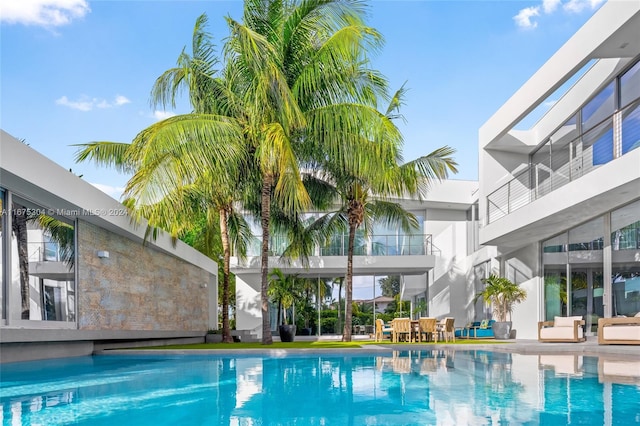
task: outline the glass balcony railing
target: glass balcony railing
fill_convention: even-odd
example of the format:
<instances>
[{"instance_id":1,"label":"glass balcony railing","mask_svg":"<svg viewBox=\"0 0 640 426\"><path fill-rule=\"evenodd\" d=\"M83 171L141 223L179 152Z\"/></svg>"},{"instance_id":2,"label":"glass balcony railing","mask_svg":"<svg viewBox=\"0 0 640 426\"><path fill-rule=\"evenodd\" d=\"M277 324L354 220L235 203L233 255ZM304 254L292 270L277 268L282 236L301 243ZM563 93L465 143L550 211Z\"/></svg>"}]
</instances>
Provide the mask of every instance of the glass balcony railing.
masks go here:
<instances>
[{"instance_id":1,"label":"glass balcony railing","mask_svg":"<svg viewBox=\"0 0 640 426\"><path fill-rule=\"evenodd\" d=\"M571 141L560 151L556 152L550 164L532 164L517 174L508 182L487 196L487 222L491 223L515 211L606 164L640 147L640 99L609 117Z\"/></svg>"},{"instance_id":2,"label":"glass balcony railing","mask_svg":"<svg viewBox=\"0 0 640 426\"><path fill-rule=\"evenodd\" d=\"M376 234L365 238L361 235L356 236L354 247L354 256L399 256L422 255L440 255L440 250L433 245L432 235L428 234L400 235L384 235ZM346 256L348 247L348 235L337 235L324 245L315 247L314 254L318 256ZM286 237L272 235L270 247L270 256L281 256L289 244ZM261 236L254 236L253 242L248 247L248 256L259 256L261 248Z\"/></svg>"}]
</instances>

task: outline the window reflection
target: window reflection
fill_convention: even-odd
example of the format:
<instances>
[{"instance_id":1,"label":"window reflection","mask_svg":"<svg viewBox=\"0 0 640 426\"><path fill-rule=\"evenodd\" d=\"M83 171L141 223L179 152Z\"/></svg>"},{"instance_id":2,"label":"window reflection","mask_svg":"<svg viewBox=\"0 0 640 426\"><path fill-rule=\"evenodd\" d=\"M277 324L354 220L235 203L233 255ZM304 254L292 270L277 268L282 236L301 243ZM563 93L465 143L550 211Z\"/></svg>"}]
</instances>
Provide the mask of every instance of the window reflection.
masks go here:
<instances>
[{"instance_id":1,"label":"window reflection","mask_svg":"<svg viewBox=\"0 0 640 426\"><path fill-rule=\"evenodd\" d=\"M623 108L635 100L640 98L640 62L637 62L633 67L620 77L620 106Z\"/></svg>"},{"instance_id":2,"label":"window reflection","mask_svg":"<svg viewBox=\"0 0 640 426\"><path fill-rule=\"evenodd\" d=\"M0 187L0 281L3 285L0 289L0 320L4 320L6 318L5 313L5 296L6 292L5 283L5 262L4 255L5 251L4 249L6 232L4 231L6 227L5 222L6 215L5 212L6 205L5 200L5 192Z\"/></svg>"},{"instance_id":3,"label":"window reflection","mask_svg":"<svg viewBox=\"0 0 640 426\"><path fill-rule=\"evenodd\" d=\"M640 256L640 200L639 200L611 213L611 226L612 262L613 316L633 316L640 311L640 267L637 261Z\"/></svg>"},{"instance_id":4,"label":"window reflection","mask_svg":"<svg viewBox=\"0 0 640 426\"><path fill-rule=\"evenodd\" d=\"M75 321L75 281L74 277L75 263L75 229L72 221L61 217L47 215L49 211L40 207L14 197L11 210L11 277L12 295L11 306L12 318L26 320L65 321Z\"/></svg>"}]
</instances>

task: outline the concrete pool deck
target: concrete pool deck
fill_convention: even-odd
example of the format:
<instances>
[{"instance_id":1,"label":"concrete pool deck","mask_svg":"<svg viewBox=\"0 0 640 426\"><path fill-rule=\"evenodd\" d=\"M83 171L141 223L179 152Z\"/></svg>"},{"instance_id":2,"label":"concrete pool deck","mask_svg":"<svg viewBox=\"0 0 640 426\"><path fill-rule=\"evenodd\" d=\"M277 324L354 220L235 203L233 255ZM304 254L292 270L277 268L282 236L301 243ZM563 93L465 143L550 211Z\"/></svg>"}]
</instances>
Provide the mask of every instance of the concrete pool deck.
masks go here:
<instances>
[{"instance_id":1,"label":"concrete pool deck","mask_svg":"<svg viewBox=\"0 0 640 426\"><path fill-rule=\"evenodd\" d=\"M599 345L596 336L588 337L585 342L575 343L551 343L520 339L499 341L492 340L492 343L451 344L447 343L429 344L414 343L392 344L387 343L379 345L369 343L361 348L280 348L268 346L254 348L194 349L114 349L96 352L100 354L199 354L263 354L275 356L282 356L288 353L332 352L345 351L357 353L358 351L375 352L436 350L483 350L531 355L565 354L572 355L601 356L636 361L640 361L640 345ZM296 336L296 341L340 341L341 336ZM353 341L372 341L367 337L354 337ZM274 342L279 342L278 338L274 335Z\"/></svg>"}]
</instances>

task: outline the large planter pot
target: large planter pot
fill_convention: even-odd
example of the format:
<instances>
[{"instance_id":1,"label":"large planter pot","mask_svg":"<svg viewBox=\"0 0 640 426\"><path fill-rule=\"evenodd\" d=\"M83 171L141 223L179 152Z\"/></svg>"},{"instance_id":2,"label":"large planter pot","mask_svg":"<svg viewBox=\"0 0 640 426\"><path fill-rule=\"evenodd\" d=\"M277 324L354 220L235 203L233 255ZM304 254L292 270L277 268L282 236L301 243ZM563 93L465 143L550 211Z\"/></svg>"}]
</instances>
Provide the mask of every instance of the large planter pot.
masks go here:
<instances>
[{"instance_id":1,"label":"large planter pot","mask_svg":"<svg viewBox=\"0 0 640 426\"><path fill-rule=\"evenodd\" d=\"M296 326L292 324L288 324L286 325L280 325L279 328L279 334L281 342L293 342L294 340L295 335L296 331Z\"/></svg>"},{"instance_id":2,"label":"large planter pot","mask_svg":"<svg viewBox=\"0 0 640 426\"><path fill-rule=\"evenodd\" d=\"M221 343L222 341L223 335L221 334L206 334L205 337L205 342L208 343Z\"/></svg>"},{"instance_id":3,"label":"large planter pot","mask_svg":"<svg viewBox=\"0 0 640 426\"><path fill-rule=\"evenodd\" d=\"M492 328L495 339L503 340L510 339L510 334L512 325L512 321L506 322L497 322L493 323Z\"/></svg>"}]
</instances>

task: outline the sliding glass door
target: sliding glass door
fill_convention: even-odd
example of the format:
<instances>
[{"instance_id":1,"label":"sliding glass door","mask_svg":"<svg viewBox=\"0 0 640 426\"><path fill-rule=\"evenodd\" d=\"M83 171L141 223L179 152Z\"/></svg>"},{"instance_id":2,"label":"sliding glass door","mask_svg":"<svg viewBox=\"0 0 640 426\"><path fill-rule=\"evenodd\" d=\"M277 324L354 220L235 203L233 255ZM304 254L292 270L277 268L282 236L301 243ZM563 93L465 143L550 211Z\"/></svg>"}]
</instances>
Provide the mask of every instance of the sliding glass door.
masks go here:
<instances>
[{"instance_id":1,"label":"sliding glass door","mask_svg":"<svg viewBox=\"0 0 640 426\"><path fill-rule=\"evenodd\" d=\"M597 332L597 319L604 316L603 293L603 273L601 267L596 268L572 267L569 284L570 304L569 302L570 309L569 316L581 315L585 320L585 331Z\"/></svg>"}]
</instances>

